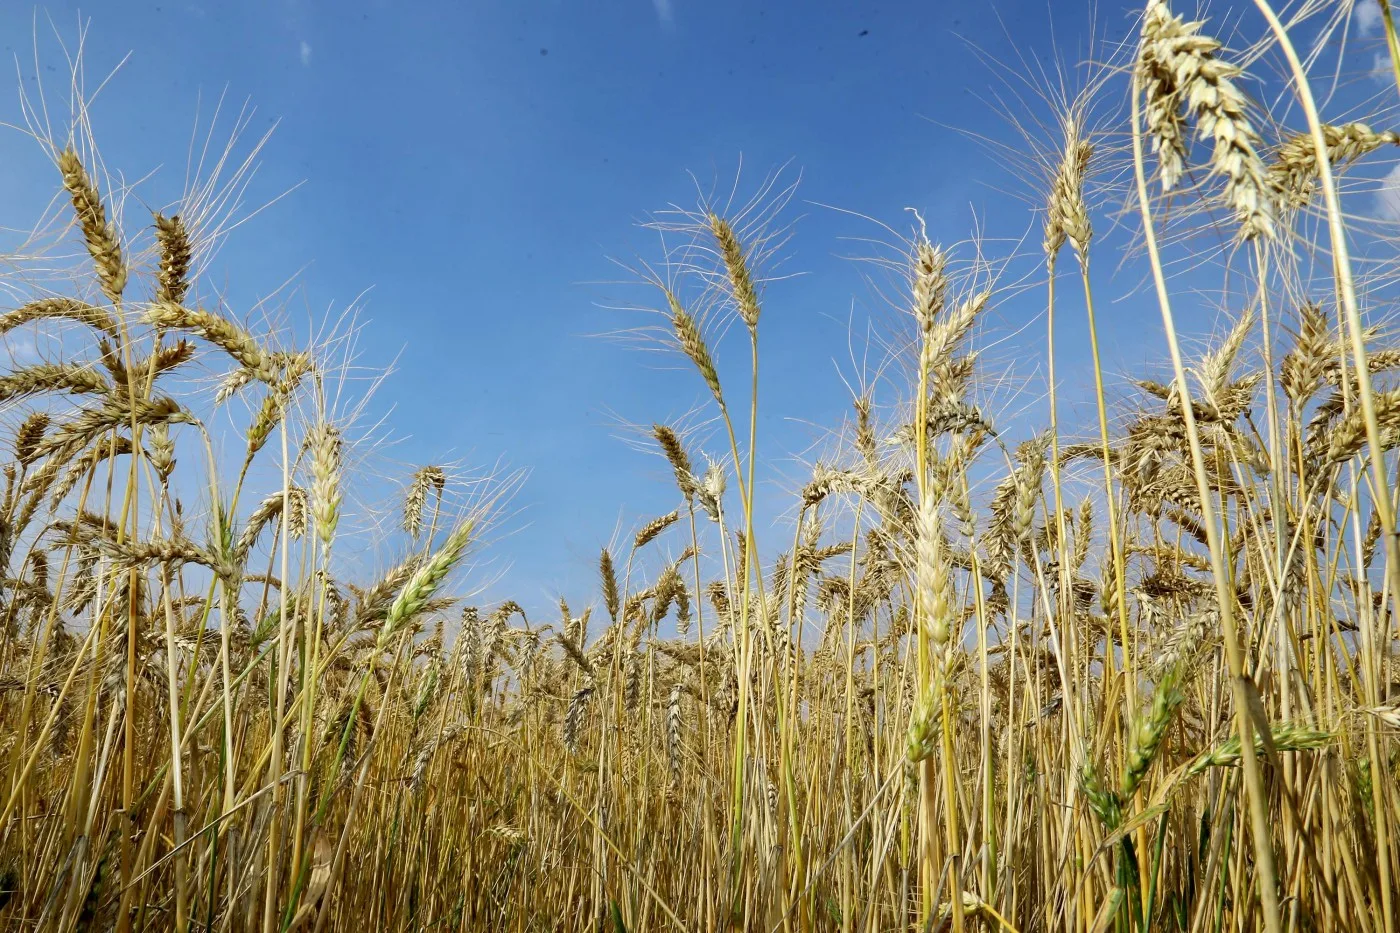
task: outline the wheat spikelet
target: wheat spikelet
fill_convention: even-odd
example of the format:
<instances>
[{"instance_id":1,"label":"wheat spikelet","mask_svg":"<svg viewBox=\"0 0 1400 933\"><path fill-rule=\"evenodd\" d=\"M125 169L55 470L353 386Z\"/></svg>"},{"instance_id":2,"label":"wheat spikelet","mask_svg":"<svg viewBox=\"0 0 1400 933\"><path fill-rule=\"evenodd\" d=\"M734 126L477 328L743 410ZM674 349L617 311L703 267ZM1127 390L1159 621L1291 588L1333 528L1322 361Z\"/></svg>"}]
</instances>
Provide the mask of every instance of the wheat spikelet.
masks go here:
<instances>
[{"instance_id":1,"label":"wheat spikelet","mask_svg":"<svg viewBox=\"0 0 1400 933\"><path fill-rule=\"evenodd\" d=\"M114 442L103 440L94 445L87 453L69 465L63 476L49 491L50 507L56 509L58 505L87 473L109 457L128 455L133 451L130 439L125 437L117 437Z\"/></svg>"},{"instance_id":2,"label":"wheat spikelet","mask_svg":"<svg viewBox=\"0 0 1400 933\"><path fill-rule=\"evenodd\" d=\"M31 585L41 594L46 594L48 589L48 557L44 551L37 548L31 551L28 562Z\"/></svg>"},{"instance_id":3,"label":"wheat spikelet","mask_svg":"<svg viewBox=\"0 0 1400 933\"><path fill-rule=\"evenodd\" d=\"M912 313L921 330L926 331L931 328L936 317L943 309L949 284L946 268L947 264L946 254L921 235L916 241L911 256L911 279Z\"/></svg>"},{"instance_id":4,"label":"wheat spikelet","mask_svg":"<svg viewBox=\"0 0 1400 933\"><path fill-rule=\"evenodd\" d=\"M35 394L49 392L64 392L75 395L107 393L110 387L102 375L90 367L79 364L39 364L18 370L0 378L0 403L10 402Z\"/></svg>"},{"instance_id":5,"label":"wheat spikelet","mask_svg":"<svg viewBox=\"0 0 1400 933\"><path fill-rule=\"evenodd\" d=\"M300 539L304 537L308 528L310 513L308 498L306 491L302 487L295 485L291 485L286 490L286 497L285 508L287 517L288 533L294 539Z\"/></svg>"},{"instance_id":6,"label":"wheat spikelet","mask_svg":"<svg viewBox=\"0 0 1400 933\"><path fill-rule=\"evenodd\" d=\"M676 297L668 290L666 294L670 310L672 325L680 347L699 372L719 406L724 409L724 403L717 371L712 358L695 319L684 309Z\"/></svg>"},{"instance_id":7,"label":"wheat spikelet","mask_svg":"<svg viewBox=\"0 0 1400 933\"><path fill-rule=\"evenodd\" d=\"M34 412L27 416L16 430L14 449L16 460L23 465L36 458L40 444L51 422L48 414L44 412Z\"/></svg>"},{"instance_id":8,"label":"wheat spikelet","mask_svg":"<svg viewBox=\"0 0 1400 933\"><path fill-rule=\"evenodd\" d=\"M676 609L676 615L677 629L680 634L685 635L689 633L690 625L692 620L690 592L681 580L677 571L677 585L674 594Z\"/></svg>"},{"instance_id":9,"label":"wheat spikelet","mask_svg":"<svg viewBox=\"0 0 1400 933\"><path fill-rule=\"evenodd\" d=\"M965 917L975 917L982 916L989 927L993 929L997 925L992 921L999 921L999 916L993 907L974 892L964 890L961 894L961 899L962 910ZM951 902L943 902L938 906L937 916L940 922L946 922L951 918L953 911L953 906Z\"/></svg>"},{"instance_id":10,"label":"wheat spikelet","mask_svg":"<svg viewBox=\"0 0 1400 933\"><path fill-rule=\"evenodd\" d=\"M524 846L528 840L527 834L518 828L502 824L495 824L487 832L492 836L499 839L512 849L518 849Z\"/></svg>"},{"instance_id":11,"label":"wheat spikelet","mask_svg":"<svg viewBox=\"0 0 1400 933\"><path fill-rule=\"evenodd\" d=\"M1014 476L1015 493L1012 528L1017 540L1024 542L1029 541L1034 527L1035 506L1040 495L1041 485L1046 464L1044 439L1036 439L1023 445L1017 456L1021 462Z\"/></svg>"},{"instance_id":12,"label":"wheat spikelet","mask_svg":"<svg viewBox=\"0 0 1400 933\"><path fill-rule=\"evenodd\" d=\"M1285 752L1314 750L1326 747L1336 738L1333 733L1296 723L1272 723L1270 728L1272 745L1277 752ZM1238 765L1242 757L1240 737L1234 735L1210 750L1202 753L1193 761L1186 772L1187 776L1195 776L1213 767L1232 767ZM1266 747L1264 737L1255 735L1256 751L1262 756Z\"/></svg>"},{"instance_id":13,"label":"wheat spikelet","mask_svg":"<svg viewBox=\"0 0 1400 933\"><path fill-rule=\"evenodd\" d=\"M727 280L740 317L751 331L755 329L760 315L760 308L757 293L741 243L728 221L711 212L709 219L711 230L715 238L726 269Z\"/></svg>"},{"instance_id":14,"label":"wheat spikelet","mask_svg":"<svg viewBox=\"0 0 1400 933\"><path fill-rule=\"evenodd\" d=\"M1389 728L1400 730L1400 702L1386 705L1362 708L1360 711L1374 717Z\"/></svg>"},{"instance_id":15,"label":"wheat spikelet","mask_svg":"<svg viewBox=\"0 0 1400 933\"><path fill-rule=\"evenodd\" d=\"M582 633L571 634L566 632L557 634L556 639L564 649L565 655L585 673L590 675L594 673L594 665L585 652L581 639Z\"/></svg>"},{"instance_id":16,"label":"wheat spikelet","mask_svg":"<svg viewBox=\"0 0 1400 933\"><path fill-rule=\"evenodd\" d=\"M257 378L253 370L245 367L230 371L221 381L215 393L215 404L222 404L231 398Z\"/></svg>"},{"instance_id":17,"label":"wheat spikelet","mask_svg":"<svg viewBox=\"0 0 1400 933\"><path fill-rule=\"evenodd\" d=\"M172 398L161 396L148 400L123 397L119 399L110 393L101 407L83 409L73 418L59 425L53 434L42 439L35 447L35 456L48 456L67 449L84 446L99 434L116 426L133 423L148 425L161 422L172 423L190 423L194 418Z\"/></svg>"},{"instance_id":18,"label":"wheat spikelet","mask_svg":"<svg viewBox=\"0 0 1400 933\"><path fill-rule=\"evenodd\" d=\"M909 763L916 764L931 756L936 748L938 732L941 725L941 710L934 690L930 689L918 698L912 711L905 742L905 756Z\"/></svg>"},{"instance_id":19,"label":"wheat spikelet","mask_svg":"<svg viewBox=\"0 0 1400 933\"><path fill-rule=\"evenodd\" d=\"M446 483L446 473L438 466L425 466L416 471L407 491L403 511L403 525L412 537L417 538L421 532L423 508L426 502L429 490L434 491L440 502Z\"/></svg>"},{"instance_id":20,"label":"wheat spikelet","mask_svg":"<svg viewBox=\"0 0 1400 933\"><path fill-rule=\"evenodd\" d=\"M377 640L380 650L386 647L401 627L423 610L443 580L460 559L470 539L474 523L469 521L463 523L450 533L441 548L437 551L414 572L389 608Z\"/></svg>"},{"instance_id":21,"label":"wheat spikelet","mask_svg":"<svg viewBox=\"0 0 1400 933\"><path fill-rule=\"evenodd\" d=\"M1141 25L1139 54L1136 66L1141 91L1145 99L1145 118L1154 153L1158 158L1161 183L1164 191L1173 189L1184 172L1187 153L1187 127L1181 111L1181 89L1172 45L1179 44L1186 27L1179 18L1173 17L1166 5L1158 0L1152 0L1145 11Z\"/></svg>"},{"instance_id":22,"label":"wheat spikelet","mask_svg":"<svg viewBox=\"0 0 1400 933\"><path fill-rule=\"evenodd\" d=\"M146 540L127 539L120 541L91 527L87 527L74 523L61 523L55 526L67 532L80 535L99 551L122 567L132 567L160 563L192 563L207 567L222 575L228 576L229 567L220 561L209 551L186 539L176 538L153 538Z\"/></svg>"},{"instance_id":23,"label":"wheat spikelet","mask_svg":"<svg viewBox=\"0 0 1400 933\"><path fill-rule=\"evenodd\" d=\"M1299 308L1299 329L1293 346L1280 362L1280 383L1291 402L1299 409L1320 386L1326 369L1332 340L1330 327L1319 305L1309 302Z\"/></svg>"},{"instance_id":24,"label":"wheat spikelet","mask_svg":"<svg viewBox=\"0 0 1400 933\"><path fill-rule=\"evenodd\" d=\"M697 498L709 518L719 523L727 480L724 468L718 461L710 461L706 471L696 489Z\"/></svg>"},{"instance_id":25,"label":"wheat spikelet","mask_svg":"<svg viewBox=\"0 0 1400 933\"><path fill-rule=\"evenodd\" d=\"M990 298L990 292L984 291L975 294L958 304L953 311L935 325L925 330L921 350L921 364L928 373L936 396L930 413L962 410L962 395L972 374L975 354L961 353L977 317L984 311Z\"/></svg>"},{"instance_id":26,"label":"wheat spikelet","mask_svg":"<svg viewBox=\"0 0 1400 933\"><path fill-rule=\"evenodd\" d=\"M342 494L340 489L341 449L342 442L340 432L333 425L323 422L312 431L307 440L307 445L311 453L312 484L310 492L311 512L315 520L317 532L323 543L328 546L333 538L339 519Z\"/></svg>"},{"instance_id":27,"label":"wheat spikelet","mask_svg":"<svg viewBox=\"0 0 1400 933\"><path fill-rule=\"evenodd\" d=\"M1067 239L1081 260L1085 257L1093 233L1084 196L1084 187L1089 163L1093 153L1093 146L1085 139L1078 118L1072 116L1062 120L1065 140L1062 156L1052 184L1044 222L1043 247L1047 257L1054 258Z\"/></svg>"},{"instance_id":28,"label":"wheat spikelet","mask_svg":"<svg viewBox=\"0 0 1400 933\"><path fill-rule=\"evenodd\" d=\"M290 486L285 492L278 490L268 495L250 514L244 529L235 546L235 558L238 563L243 563L260 536L273 520L281 516L286 511L289 534L294 538L300 538L306 532L307 498L305 491L296 486Z\"/></svg>"},{"instance_id":29,"label":"wheat spikelet","mask_svg":"<svg viewBox=\"0 0 1400 933\"><path fill-rule=\"evenodd\" d=\"M1121 823L1121 802L1118 795L1104 787L1097 770L1092 761L1086 759L1080 769L1080 789L1088 802L1091 809L1107 829L1115 829Z\"/></svg>"},{"instance_id":30,"label":"wheat spikelet","mask_svg":"<svg viewBox=\"0 0 1400 933\"><path fill-rule=\"evenodd\" d=\"M588 606L577 618L570 619L566 624L566 631L581 645L586 643L588 635L588 623L591 617L592 606Z\"/></svg>"},{"instance_id":31,"label":"wheat spikelet","mask_svg":"<svg viewBox=\"0 0 1400 933\"><path fill-rule=\"evenodd\" d=\"M157 423L151 427L149 432L150 446L148 457L150 463L163 480L168 480L175 467L174 444L170 436L169 424L164 423Z\"/></svg>"},{"instance_id":32,"label":"wheat spikelet","mask_svg":"<svg viewBox=\"0 0 1400 933\"><path fill-rule=\"evenodd\" d=\"M809 509L819 504L833 493L852 490L858 487L857 477L847 471L835 470L819 462L814 466L811 479L803 486L801 493L802 506Z\"/></svg>"},{"instance_id":33,"label":"wheat spikelet","mask_svg":"<svg viewBox=\"0 0 1400 933\"><path fill-rule=\"evenodd\" d=\"M269 384L276 384L281 376L270 355L264 351L247 331L222 316L200 309L190 309L178 304L157 301L148 308L145 315L148 324L158 328L184 330L198 336L221 349L259 379Z\"/></svg>"},{"instance_id":34,"label":"wheat spikelet","mask_svg":"<svg viewBox=\"0 0 1400 933\"><path fill-rule=\"evenodd\" d=\"M660 624L672 607L676 606L678 627L683 631L689 621L689 593L679 571L679 567L684 561L678 561L665 568L654 587L655 593L650 621L653 628Z\"/></svg>"},{"instance_id":35,"label":"wheat spikelet","mask_svg":"<svg viewBox=\"0 0 1400 933\"><path fill-rule=\"evenodd\" d=\"M1204 357L1198 368L1205 399L1215 406L1217 420L1231 420L1223 413L1230 407L1228 397L1232 386L1231 377L1245 338L1254 326L1255 318L1252 309L1247 309L1238 319L1221 345Z\"/></svg>"},{"instance_id":36,"label":"wheat spikelet","mask_svg":"<svg viewBox=\"0 0 1400 933\"><path fill-rule=\"evenodd\" d=\"M440 619L436 635L419 646L414 653L415 657L427 655L431 659L417 683L411 708L411 719L415 722L419 721L427 711L437 697L440 684L441 666L441 631L442 623Z\"/></svg>"},{"instance_id":37,"label":"wheat spikelet","mask_svg":"<svg viewBox=\"0 0 1400 933\"><path fill-rule=\"evenodd\" d=\"M1243 239L1272 235L1273 213L1263 162L1258 152L1259 138L1247 116L1247 101L1234 82L1242 72L1238 67L1214 57L1221 45L1217 40L1200 34L1202 22L1188 22L1173 14L1165 0L1150 0L1143 16L1136 72L1146 103L1146 122L1159 162L1163 191L1171 190L1183 174L1187 152L1183 108L1197 119L1197 135L1213 139L1211 172L1226 178L1224 199L1240 224Z\"/></svg>"},{"instance_id":38,"label":"wheat spikelet","mask_svg":"<svg viewBox=\"0 0 1400 933\"><path fill-rule=\"evenodd\" d=\"M936 666L946 668L947 659L946 654L952 646L952 602L946 564L942 550L942 541L935 501L932 496L926 496L921 504L918 519L915 560L916 599L927 631Z\"/></svg>"},{"instance_id":39,"label":"wheat spikelet","mask_svg":"<svg viewBox=\"0 0 1400 933\"><path fill-rule=\"evenodd\" d=\"M478 608L471 605L462 607L459 631L459 644L461 648L461 663L467 679L474 683L478 680L481 669L481 657L483 641L483 622Z\"/></svg>"},{"instance_id":40,"label":"wheat spikelet","mask_svg":"<svg viewBox=\"0 0 1400 933\"><path fill-rule=\"evenodd\" d=\"M102 308L72 298L55 297L36 300L0 316L0 335L32 321L41 320L70 320L95 329L111 340L119 340L119 332L116 321L109 312Z\"/></svg>"},{"instance_id":41,"label":"wheat spikelet","mask_svg":"<svg viewBox=\"0 0 1400 933\"><path fill-rule=\"evenodd\" d=\"M694 498L697 481L694 475L691 461L676 431L667 425L656 423L653 427L653 434L659 446L673 470L678 488L688 501Z\"/></svg>"},{"instance_id":42,"label":"wheat spikelet","mask_svg":"<svg viewBox=\"0 0 1400 933\"><path fill-rule=\"evenodd\" d=\"M260 452L271 436L272 432L282 420L285 404L290 394L290 387L276 386L267 392L257 413L249 426L246 437L247 447L246 458L249 462Z\"/></svg>"},{"instance_id":43,"label":"wheat spikelet","mask_svg":"<svg viewBox=\"0 0 1400 933\"><path fill-rule=\"evenodd\" d=\"M634 539L634 550L639 550L654 540L664 531L679 520L679 511L673 511L650 521L639 530Z\"/></svg>"},{"instance_id":44,"label":"wheat spikelet","mask_svg":"<svg viewBox=\"0 0 1400 933\"><path fill-rule=\"evenodd\" d=\"M1279 203L1291 209L1304 208L1310 202L1319 173L1315 146L1311 133L1301 133L1290 137L1279 146L1273 163L1267 167L1266 181ZM1400 135L1393 132L1377 132L1364 123L1349 123L1341 125L1325 124L1321 127L1329 161L1333 168L1340 168L1385 145L1400 145Z\"/></svg>"},{"instance_id":45,"label":"wheat spikelet","mask_svg":"<svg viewBox=\"0 0 1400 933\"><path fill-rule=\"evenodd\" d=\"M1084 565L1089 553L1093 534L1093 504L1091 499L1086 498L1080 503L1074 525L1073 547L1071 557L1071 569L1077 573Z\"/></svg>"},{"instance_id":46,"label":"wheat spikelet","mask_svg":"<svg viewBox=\"0 0 1400 933\"><path fill-rule=\"evenodd\" d=\"M1359 406L1351 409L1333 429L1326 451L1327 460L1332 463L1344 462L1359 453L1367 444L1364 413ZM1397 442L1396 432L1400 429L1400 389L1393 389L1375 393L1374 404L1376 417L1383 434L1383 449L1391 449Z\"/></svg>"},{"instance_id":47,"label":"wheat spikelet","mask_svg":"<svg viewBox=\"0 0 1400 933\"><path fill-rule=\"evenodd\" d=\"M1363 537L1361 552L1361 565L1364 569L1371 564L1383 529L1380 512L1377 510L1373 510L1368 521L1365 533Z\"/></svg>"},{"instance_id":48,"label":"wheat spikelet","mask_svg":"<svg viewBox=\"0 0 1400 933\"><path fill-rule=\"evenodd\" d=\"M58 156L58 166L62 175L64 187L68 191L103 293L115 304L121 300L127 278L127 271L115 226L109 221L100 195L75 151L66 147Z\"/></svg>"},{"instance_id":49,"label":"wheat spikelet","mask_svg":"<svg viewBox=\"0 0 1400 933\"><path fill-rule=\"evenodd\" d=\"M1182 623L1174 630L1163 645L1155 661L1155 665L1159 671L1166 672L1183 668L1194 654L1201 650L1210 635L1219 630L1219 613L1213 606L1189 612Z\"/></svg>"},{"instance_id":50,"label":"wheat spikelet","mask_svg":"<svg viewBox=\"0 0 1400 933\"><path fill-rule=\"evenodd\" d=\"M612 557L605 547L601 552L599 560L599 567L604 604L612 621L617 622L619 618L620 601L617 578Z\"/></svg>"},{"instance_id":51,"label":"wheat spikelet","mask_svg":"<svg viewBox=\"0 0 1400 933\"><path fill-rule=\"evenodd\" d=\"M1151 708L1146 716L1140 716L1132 731L1127 758L1123 770L1121 794L1122 799L1130 799L1137 791L1158 752L1174 713L1184 700L1184 696L1178 688L1179 675L1174 670L1156 685Z\"/></svg>"},{"instance_id":52,"label":"wheat spikelet","mask_svg":"<svg viewBox=\"0 0 1400 933\"><path fill-rule=\"evenodd\" d=\"M482 640L482 664L487 673L489 679L493 671L496 660L501 656L508 632L507 620L513 615L519 614L522 618L526 618L523 608L513 600L506 600L497 607L488 618Z\"/></svg>"},{"instance_id":53,"label":"wheat spikelet","mask_svg":"<svg viewBox=\"0 0 1400 933\"><path fill-rule=\"evenodd\" d=\"M571 697L562 726L562 740L566 749L572 754L578 753L579 734L589 700L593 696L596 686L591 674L584 684Z\"/></svg>"},{"instance_id":54,"label":"wheat spikelet","mask_svg":"<svg viewBox=\"0 0 1400 933\"><path fill-rule=\"evenodd\" d=\"M873 426L871 409L872 401L869 394L857 396L853 403L856 413L855 446L869 470L874 471L878 466L878 449Z\"/></svg>"},{"instance_id":55,"label":"wheat spikelet","mask_svg":"<svg viewBox=\"0 0 1400 933\"><path fill-rule=\"evenodd\" d=\"M178 214L168 217L156 212L154 219L157 242L160 248L157 297L158 302L181 305L189 288L189 275L192 259L192 250L187 229Z\"/></svg>"},{"instance_id":56,"label":"wheat spikelet","mask_svg":"<svg viewBox=\"0 0 1400 933\"><path fill-rule=\"evenodd\" d=\"M414 758L409 785L411 793L416 795L421 792L429 765L440 748L453 742L466 730L461 723L455 723L442 729L440 733L427 739L422 745Z\"/></svg>"},{"instance_id":57,"label":"wheat spikelet","mask_svg":"<svg viewBox=\"0 0 1400 933\"><path fill-rule=\"evenodd\" d=\"M141 380L152 379L174 370L193 359L196 353L194 345L188 341L182 339L169 344L161 345L150 357L134 362L133 367ZM119 377L117 387L119 391L126 391L127 379Z\"/></svg>"},{"instance_id":58,"label":"wheat spikelet","mask_svg":"<svg viewBox=\"0 0 1400 933\"><path fill-rule=\"evenodd\" d=\"M645 602L655 596L655 587L650 587L643 590L630 594L624 601L621 612L622 620L626 622L641 623L645 617L643 610Z\"/></svg>"}]
</instances>

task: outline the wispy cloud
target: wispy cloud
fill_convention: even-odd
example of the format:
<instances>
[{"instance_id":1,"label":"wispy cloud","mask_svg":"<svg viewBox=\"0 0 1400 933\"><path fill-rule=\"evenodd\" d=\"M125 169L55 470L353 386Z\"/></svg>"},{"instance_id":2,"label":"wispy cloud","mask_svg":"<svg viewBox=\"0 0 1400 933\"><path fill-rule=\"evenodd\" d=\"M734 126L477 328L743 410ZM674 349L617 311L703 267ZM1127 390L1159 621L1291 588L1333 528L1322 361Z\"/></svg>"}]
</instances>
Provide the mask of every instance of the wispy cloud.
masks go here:
<instances>
[{"instance_id":1,"label":"wispy cloud","mask_svg":"<svg viewBox=\"0 0 1400 933\"><path fill-rule=\"evenodd\" d=\"M1388 85L1394 80L1392 63L1388 54L1376 52L1373 56L1369 77L1382 85Z\"/></svg>"},{"instance_id":2,"label":"wispy cloud","mask_svg":"<svg viewBox=\"0 0 1400 933\"><path fill-rule=\"evenodd\" d=\"M653 0L653 5L659 21L663 26L669 29L674 27L675 23L674 16L674 9L672 0Z\"/></svg>"},{"instance_id":3,"label":"wispy cloud","mask_svg":"<svg viewBox=\"0 0 1400 933\"><path fill-rule=\"evenodd\" d=\"M1353 20L1356 28L1363 35L1369 35L1378 31L1382 21L1379 3L1375 0L1358 0L1353 9Z\"/></svg>"},{"instance_id":4,"label":"wispy cloud","mask_svg":"<svg viewBox=\"0 0 1400 933\"><path fill-rule=\"evenodd\" d=\"M309 67L311 63L312 53L312 47L306 40L300 40L299 55L301 64L305 67Z\"/></svg>"},{"instance_id":5,"label":"wispy cloud","mask_svg":"<svg viewBox=\"0 0 1400 933\"><path fill-rule=\"evenodd\" d=\"M1382 181L1381 187L1376 194L1375 212L1377 216L1389 220L1400 220L1400 165L1395 165L1386 175Z\"/></svg>"},{"instance_id":6,"label":"wispy cloud","mask_svg":"<svg viewBox=\"0 0 1400 933\"><path fill-rule=\"evenodd\" d=\"M5 335L2 345L7 352L13 366L28 366L40 361L40 353L36 342L30 335L13 333Z\"/></svg>"}]
</instances>

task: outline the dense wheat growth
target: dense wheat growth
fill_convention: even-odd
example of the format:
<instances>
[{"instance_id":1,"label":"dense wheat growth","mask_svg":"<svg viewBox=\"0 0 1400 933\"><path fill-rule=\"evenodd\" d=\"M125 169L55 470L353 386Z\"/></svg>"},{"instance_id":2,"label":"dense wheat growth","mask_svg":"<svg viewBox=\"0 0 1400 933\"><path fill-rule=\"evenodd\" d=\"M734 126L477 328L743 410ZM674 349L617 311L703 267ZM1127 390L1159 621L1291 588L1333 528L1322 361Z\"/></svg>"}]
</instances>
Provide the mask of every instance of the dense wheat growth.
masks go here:
<instances>
[{"instance_id":1,"label":"dense wheat growth","mask_svg":"<svg viewBox=\"0 0 1400 933\"><path fill-rule=\"evenodd\" d=\"M400 513L379 519L398 549L363 560L355 432L344 413L334 348L301 345L226 302L202 274L224 231L212 187L144 218L103 171L83 120L47 145L72 272L56 277L54 254L1 266L0 332L51 332L62 351L0 374L4 485L0 508L0 925L13 930L404 931L1224 931L1396 933L1400 918L1400 535L1400 355L1384 301L1398 239L1364 213L1399 139L1391 88L1369 114L1335 113L1310 50L1339 37L1351 6L1242 4L1229 21L1254 34L1215 36L1218 18L1149 0L1125 44L1095 62L1081 94L1051 95L1022 151L1045 179L1017 256L994 257L985 243L936 243L918 218L875 269L898 312L884 362L790 502L767 508L758 375L779 290L765 265L786 235L777 183L747 205L712 203L657 219L667 248L641 265L652 316L642 330L676 352L713 417L708 435L658 422L647 435L674 475L673 510L639 519L597 556L597 585L533 619L515 602L478 605L457 596L511 481L472 482L434 464L403 477ZM1043 317L1006 339L1047 364L1041 399L1012 418L979 363L991 310L1011 299ZM1086 326L1095 402L1085 423L1071 423L1057 395L1055 334L1068 318ZM1098 337L1104 313L1134 316L1161 367L1128 380L1103 370ZM1208 294L1220 311L1215 335L1179 333L1175 315ZM1029 249L1035 276L1004 284Z\"/></svg>"}]
</instances>

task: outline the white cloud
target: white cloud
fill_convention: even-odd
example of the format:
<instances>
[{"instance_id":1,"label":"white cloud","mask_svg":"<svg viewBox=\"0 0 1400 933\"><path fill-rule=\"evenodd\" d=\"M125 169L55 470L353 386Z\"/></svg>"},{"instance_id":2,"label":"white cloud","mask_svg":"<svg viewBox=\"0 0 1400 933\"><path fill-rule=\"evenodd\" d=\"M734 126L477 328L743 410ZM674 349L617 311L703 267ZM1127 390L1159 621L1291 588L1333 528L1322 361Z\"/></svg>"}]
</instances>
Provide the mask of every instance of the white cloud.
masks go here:
<instances>
[{"instance_id":1,"label":"white cloud","mask_svg":"<svg viewBox=\"0 0 1400 933\"><path fill-rule=\"evenodd\" d=\"M311 63L312 52L312 48L310 44L304 40L300 40L299 55L301 63L304 67L309 67Z\"/></svg>"},{"instance_id":2,"label":"white cloud","mask_svg":"<svg viewBox=\"0 0 1400 933\"><path fill-rule=\"evenodd\" d=\"M1383 85L1390 85L1394 80L1393 66L1388 53L1378 53L1373 54L1372 66L1369 75L1372 79Z\"/></svg>"},{"instance_id":3,"label":"white cloud","mask_svg":"<svg viewBox=\"0 0 1400 933\"><path fill-rule=\"evenodd\" d=\"M672 0L653 0L653 5L658 19L663 26L670 28L674 26L674 10Z\"/></svg>"},{"instance_id":4,"label":"white cloud","mask_svg":"<svg viewBox=\"0 0 1400 933\"><path fill-rule=\"evenodd\" d=\"M1369 35L1378 31L1382 21L1379 3L1375 0L1357 0L1353 9L1353 19L1356 27L1362 35Z\"/></svg>"},{"instance_id":5,"label":"white cloud","mask_svg":"<svg viewBox=\"0 0 1400 933\"><path fill-rule=\"evenodd\" d=\"M27 334L15 334L11 333L4 338L4 345L14 366L25 366L34 364L40 360L39 349L35 340Z\"/></svg>"},{"instance_id":6,"label":"white cloud","mask_svg":"<svg viewBox=\"0 0 1400 933\"><path fill-rule=\"evenodd\" d=\"M1375 214L1386 220L1400 221L1400 165L1395 165L1386 175L1382 181L1382 185L1376 194Z\"/></svg>"}]
</instances>

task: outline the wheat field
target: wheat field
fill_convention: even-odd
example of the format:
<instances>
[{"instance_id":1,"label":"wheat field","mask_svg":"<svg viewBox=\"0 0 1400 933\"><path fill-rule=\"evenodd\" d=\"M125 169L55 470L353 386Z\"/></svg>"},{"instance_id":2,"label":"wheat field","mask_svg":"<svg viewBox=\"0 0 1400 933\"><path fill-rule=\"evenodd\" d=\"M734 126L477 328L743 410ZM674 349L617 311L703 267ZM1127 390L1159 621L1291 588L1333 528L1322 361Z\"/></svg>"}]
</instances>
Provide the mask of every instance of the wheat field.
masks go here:
<instances>
[{"instance_id":1,"label":"wheat field","mask_svg":"<svg viewBox=\"0 0 1400 933\"><path fill-rule=\"evenodd\" d=\"M110 180L82 115L60 133L34 133L52 160L51 252L6 258L0 333L59 333L62 353L0 374L4 491L0 511L0 927L16 930L401 931L1225 931L1395 933L1400 892L1400 533L1400 348L1386 299L1400 233L1364 213L1397 150L1400 50L1386 0L1380 2L1389 57L1368 113L1329 123L1329 79L1297 34L1340 36L1352 3L1239 4L1229 17L1256 34L1215 36L1220 17L1149 0L1124 43L1089 65L1072 93L1046 93L1016 152L1039 181L1017 252L1036 272L1012 283L989 242L934 243L916 216L886 227L896 241L873 265L896 321L877 384L859 388L804 485L782 492L758 479L772 453L758 432L765 308L779 292L765 270L786 204L775 188L739 208L710 201L658 220L668 246L638 264L648 339L676 355L706 399L709 432L656 422L647 439L674 473L674 511L646 517L599 554L595 587L568 596L550 618L459 597L515 484L427 464L405 477L391 553L363 562L355 450L335 350L227 304L201 274L225 234L218 211L244 170L153 215ZM1072 319L1089 334L1094 413L1077 424L1057 397L1055 328ZM1097 338L1103 314L1136 316L1162 367L1130 379L1105 370ZM993 338L1046 363L1033 403L1011 415L981 360ZM992 334L987 315L1012 291L1039 315L1012 336ZM1213 333L1179 333L1176 316L1208 290L1221 310ZM721 380L720 356L751 365L751 378Z\"/></svg>"}]
</instances>

